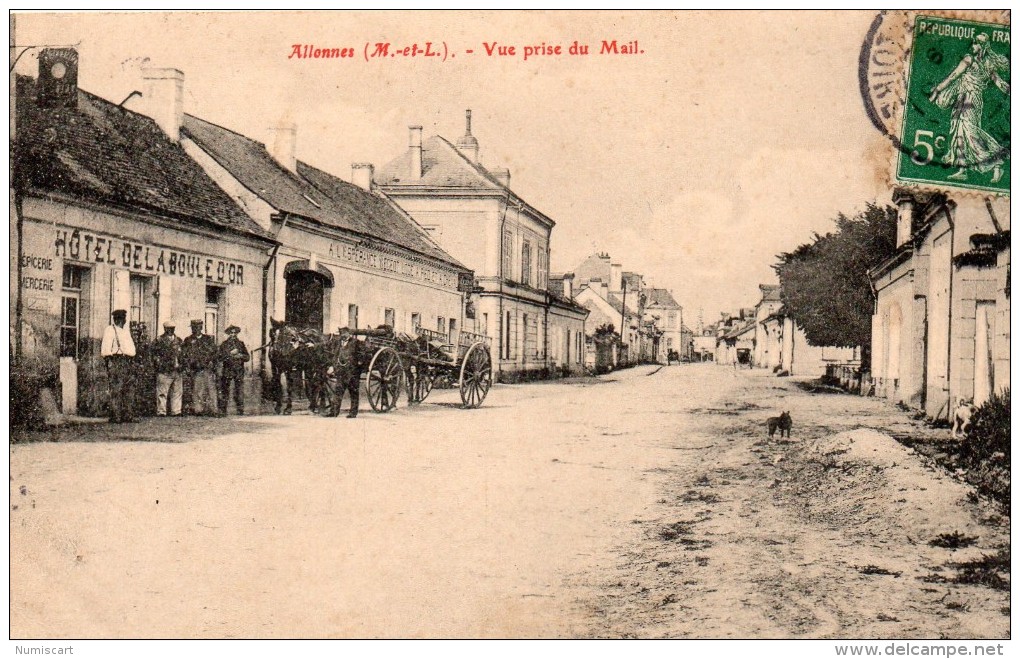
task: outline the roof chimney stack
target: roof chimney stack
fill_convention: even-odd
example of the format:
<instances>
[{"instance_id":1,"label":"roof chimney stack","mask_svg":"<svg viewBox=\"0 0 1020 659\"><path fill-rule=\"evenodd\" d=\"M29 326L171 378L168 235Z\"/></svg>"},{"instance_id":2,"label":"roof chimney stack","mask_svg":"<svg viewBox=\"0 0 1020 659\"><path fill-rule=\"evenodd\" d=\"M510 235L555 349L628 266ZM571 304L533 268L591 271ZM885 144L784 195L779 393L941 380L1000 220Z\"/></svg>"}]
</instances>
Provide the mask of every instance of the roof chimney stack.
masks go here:
<instances>
[{"instance_id":1,"label":"roof chimney stack","mask_svg":"<svg viewBox=\"0 0 1020 659\"><path fill-rule=\"evenodd\" d=\"M495 168L491 170L491 174L496 178L503 187L509 188L510 178L510 171L506 168Z\"/></svg>"},{"instance_id":2,"label":"roof chimney stack","mask_svg":"<svg viewBox=\"0 0 1020 659\"><path fill-rule=\"evenodd\" d=\"M466 133L457 141L456 145L459 151L473 163L478 163L479 144L477 140L471 133L471 118L472 114L470 108L466 112Z\"/></svg>"},{"instance_id":3,"label":"roof chimney stack","mask_svg":"<svg viewBox=\"0 0 1020 659\"><path fill-rule=\"evenodd\" d=\"M410 180L420 180L423 174L422 167L423 152L422 143L422 126L419 125L409 126L410 136L410 143L409 141L411 159L410 166Z\"/></svg>"},{"instance_id":4,"label":"roof chimney stack","mask_svg":"<svg viewBox=\"0 0 1020 659\"><path fill-rule=\"evenodd\" d=\"M269 145L269 153L277 162L292 173L297 173L296 162L296 140L297 126L292 122L283 121L269 129L271 140Z\"/></svg>"},{"instance_id":5,"label":"roof chimney stack","mask_svg":"<svg viewBox=\"0 0 1020 659\"><path fill-rule=\"evenodd\" d=\"M180 140L180 131L183 119L183 97L184 73L174 68L147 68L141 70L143 82L143 101L144 113L155 121L172 140L176 141Z\"/></svg>"},{"instance_id":6,"label":"roof chimney stack","mask_svg":"<svg viewBox=\"0 0 1020 659\"><path fill-rule=\"evenodd\" d=\"M371 191L374 177L374 166L370 163L352 163L352 183L362 189L367 191Z\"/></svg>"}]
</instances>

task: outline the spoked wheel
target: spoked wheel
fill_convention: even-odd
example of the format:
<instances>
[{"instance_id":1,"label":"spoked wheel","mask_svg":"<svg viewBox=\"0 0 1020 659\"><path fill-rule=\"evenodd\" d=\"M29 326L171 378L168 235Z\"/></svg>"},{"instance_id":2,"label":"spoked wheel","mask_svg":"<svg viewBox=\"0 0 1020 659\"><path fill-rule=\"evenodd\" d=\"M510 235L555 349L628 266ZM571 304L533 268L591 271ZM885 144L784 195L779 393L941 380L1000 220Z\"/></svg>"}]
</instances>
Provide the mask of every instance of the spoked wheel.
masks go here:
<instances>
[{"instance_id":1,"label":"spoked wheel","mask_svg":"<svg viewBox=\"0 0 1020 659\"><path fill-rule=\"evenodd\" d=\"M379 413L387 412L395 408L403 380L403 369L399 355L391 348L385 347L378 350L373 356L368 369L367 388L369 402L373 410Z\"/></svg>"},{"instance_id":2,"label":"spoked wheel","mask_svg":"<svg viewBox=\"0 0 1020 659\"><path fill-rule=\"evenodd\" d=\"M466 353L461 367L459 385L462 402L465 408L478 408L484 400L491 386L492 378L491 358L488 347L483 343L479 342L472 345Z\"/></svg>"},{"instance_id":3,"label":"spoked wheel","mask_svg":"<svg viewBox=\"0 0 1020 659\"><path fill-rule=\"evenodd\" d=\"M427 398L433 387L435 377L430 366L413 365L408 369L407 388L409 403L414 404L421 403Z\"/></svg>"}]
</instances>

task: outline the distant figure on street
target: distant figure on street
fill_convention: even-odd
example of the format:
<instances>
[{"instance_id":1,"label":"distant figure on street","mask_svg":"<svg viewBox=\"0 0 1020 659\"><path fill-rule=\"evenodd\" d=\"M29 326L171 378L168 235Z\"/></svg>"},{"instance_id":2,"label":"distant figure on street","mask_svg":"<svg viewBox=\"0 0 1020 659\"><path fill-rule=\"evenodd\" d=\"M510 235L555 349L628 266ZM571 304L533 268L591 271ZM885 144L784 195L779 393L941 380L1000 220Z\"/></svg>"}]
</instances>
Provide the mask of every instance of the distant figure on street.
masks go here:
<instances>
[{"instance_id":1,"label":"distant figure on street","mask_svg":"<svg viewBox=\"0 0 1020 659\"><path fill-rule=\"evenodd\" d=\"M237 337L241 330L237 325L232 325L226 329L228 337L219 347L218 360L222 366L220 378L219 401L219 413L226 416L231 383L234 388L233 394L237 415L244 415L244 383L245 363L251 360L250 353L243 342Z\"/></svg>"},{"instance_id":2,"label":"distant figure on street","mask_svg":"<svg viewBox=\"0 0 1020 659\"><path fill-rule=\"evenodd\" d=\"M153 348L153 367L156 372L157 383L156 398L156 416L180 416L182 412L183 384L182 371L182 353L183 347L182 340L175 335L175 324L172 320L163 323L164 332L155 342Z\"/></svg>"},{"instance_id":3,"label":"distant figure on street","mask_svg":"<svg viewBox=\"0 0 1020 659\"><path fill-rule=\"evenodd\" d=\"M132 378L132 362L136 353L135 345L129 330L125 327L127 315L126 310L119 309L112 311L112 324L105 328L101 344L101 355L105 362L109 378L110 394L110 422L121 423L133 421L132 415L130 386Z\"/></svg>"},{"instance_id":4,"label":"distant figure on street","mask_svg":"<svg viewBox=\"0 0 1020 659\"><path fill-rule=\"evenodd\" d=\"M347 418L355 418L359 410L359 395L360 379L364 365L364 348L362 343L353 337L349 329L345 327L339 329L339 345L334 354L333 365L329 367L330 375L336 378L334 383L333 379L327 380L327 386L330 390L331 407L330 416L338 417L345 392L349 392L351 401Z\"/></svg>"},{"instance_id":5,"label":"distant figure on street","mask_svg":"<svg viewBox=\"0 0 1020 659\"><path fill-rule=\"evenodd\" d=\"M191 320L192 334L184 339L182 347L183 360L188 377L191 383L191 406L190 413L194 415L217 415L215 373L217 353L217 346L213 337L203 334L203 322L199 320Z\"/></svg>"}]
</instances>

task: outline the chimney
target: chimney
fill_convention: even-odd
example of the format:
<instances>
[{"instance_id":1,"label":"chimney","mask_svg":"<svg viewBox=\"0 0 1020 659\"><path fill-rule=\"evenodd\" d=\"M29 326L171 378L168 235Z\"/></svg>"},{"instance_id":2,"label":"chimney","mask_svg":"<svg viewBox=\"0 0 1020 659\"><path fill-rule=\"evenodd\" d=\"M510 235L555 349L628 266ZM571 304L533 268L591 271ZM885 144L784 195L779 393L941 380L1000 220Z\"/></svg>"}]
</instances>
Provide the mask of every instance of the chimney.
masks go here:
<instances>
[{"instance_id":1,"label":"chimney","mask_svg":"<svg viewBox=\"0 0 1020 659\"><path fill-rule=\"evenodd\" d=\"M374 177L374 166L370 163L352 163L352 183L362 189L367 191L371 191Z\"/></svg>"},{"instance_id":2,"label":"chimney","mask_svg":"<svg viewBox=\"0 0 1020 659\"><path fill-rule=\"evenodd\" d=\"M410 136L410 142L409 142L411 158L410 169L410 180L420 180L422 175L422 126L419 125L409 126Z\"/></svg>"},{"instance_id":3,"label":"chimney","mask_svg":"<svg viewBox=\"0 0 1020 659\"><path fill-rule=\"evenodd\" d=\"M172 140L176 141L180 140L180 130L183 119L183 97L184 73L174 68L146 68L141 70L143 82L143 101L144 113L153 119Z\"/></svg>"},{"instance_id":4,"label":"chimney","mask_svg":"<svg viewBox=\"0 0 1020 659\"><path fill-rule=\"evenodd\" d=\"M610 263L610 287L613 292L618 292L622 291L622 265L617 263Z\"/></svg>"},{"instance_id":5,"label":"chimney","mask_svg":"<svg viewBox=\"0 0 1020 659\"><path fill-rule=\"evenodd\" d=\"M74 48L46 48L41 51L38 60L38 81L37 102L39 106L44 108L77 107L78 91L77 87L78 53Z\"/></svg>"},{"instance_id":6,"label":"chimney","mask_svg":"<svg viewBox=\"0 0 1020 659\"><path fill-rule=\"evenodd\" d=\"M573 287L574 273L566 273L563 278L563 293L565 297L569 299L573 299Z\"/></svg>"},{"instance_id":7,"label":"chimney","mask_svg":"<svg viewBox=\"0 0 1020 659\"><path fill-rule=\"evenodd\" d=\"M601 282L600 287L599 295L604 299L608 299L609 291L609 284L606 282Z\"/></svg>"},{"instance_id":8,"label":"chimney","mask_svg":"<svg viewBox=\"0 0 1020 659\"><path fill-rule=\"evenodd\" d=\"M506 168L496 168L489 171L496 178L503 187L509 188L510 178L510 171Z\"/></svg>"},{"instance_id":9,"label":"chimney","mask_svg":"<svg viewBox=\"0 0 1020 659\"><path fill-rule=\"evenodd\" d=\"M269 130L271 140L267 145L271 156L281 165L292 173L296 173L296 140L297 126L292 122L282 121Z\"/></svg>"},{"instance_id":10,"label":"chimney","mask_svg":"<svg viewBox=\"0 0 1020 659\"><path fill-rule=\"evenodd\" d=\"M897 221L896 244L897 248L910 241L912 237L913 227L913 214L915 203L915 198L910 192L902 188L898 188L893 192L892 199L897 207Z\"/></svg>"},{"instance_id":11,"label":"chimney","mask_svg":"<svg viewBox=\"0 0 1020 659\"><path fill-rule=\"evenodd\" d=\"M478 163L478 159L479 145L477 139L471 134L471 111L469 108L466 112L466 133L457 141L456 145L459 151L473 163ZM509 180L509 171L507 174L507 183Z\"/></svg>"}]
</instances>

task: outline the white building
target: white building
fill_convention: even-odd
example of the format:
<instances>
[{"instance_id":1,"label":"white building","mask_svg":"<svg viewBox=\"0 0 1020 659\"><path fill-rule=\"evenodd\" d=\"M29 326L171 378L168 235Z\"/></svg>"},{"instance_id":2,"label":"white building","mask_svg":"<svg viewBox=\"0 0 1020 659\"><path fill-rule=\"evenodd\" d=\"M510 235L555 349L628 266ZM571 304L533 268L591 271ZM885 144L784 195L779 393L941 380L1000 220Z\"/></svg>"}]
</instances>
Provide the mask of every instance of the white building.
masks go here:
<instances>
[{"instance_id":1,"label":"white building","mask_svg":"<svg viewBox=\"0 0 1020 659\"><path fill-rule=\"evenodd\" d=\"M554 221L510 189L510 172L505 169L487 169L480 164L478 140L471 134L470 114L468 110L466 134L454 144L439 135L423 140L421 126L411 126L408 151L381 168L376 178L377 187L426 229L436 242L475 273L477 284L467 321L475 332L489 336L495 346L493 357L498 360L498 370L505 373L542 372L552 369L578 371L583 367L584 338L587 310L549 288L549 262Z\"/></svg>"}]
</instances>

